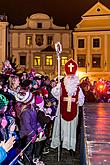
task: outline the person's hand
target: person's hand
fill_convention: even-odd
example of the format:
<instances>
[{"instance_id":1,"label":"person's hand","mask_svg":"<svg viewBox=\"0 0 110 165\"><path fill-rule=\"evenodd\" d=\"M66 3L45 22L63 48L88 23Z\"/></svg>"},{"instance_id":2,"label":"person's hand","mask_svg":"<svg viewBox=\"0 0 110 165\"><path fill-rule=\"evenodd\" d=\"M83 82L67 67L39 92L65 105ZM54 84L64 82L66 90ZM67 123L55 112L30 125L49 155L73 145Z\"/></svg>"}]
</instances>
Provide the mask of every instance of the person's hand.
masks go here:
<instances>
[{"instance_id":1,"label":"person's hand","mask_svg":"<svg viewBox=\"0 0 110 165\"><path fill-rule=\"evenodd\" d=\"M38 134L43 131L42 127L39 127L38 130Z\"/></svg>"},{"instance_id":2,"label":"person's hand","mask_svg":"<svg viewBox=\"0 0 110 165\"><path fill-rule=\"evenodd\" d=\"M46 110L46 114L51 114L52 110L51 108L47 108Z\"/></svg>"},{"instance_id":3,"label":"person's hand","mask_svg":"<svg viewBox=\"0 0 110 165\"><path fill-rule=\"evenodd\" d=\"M51 118L52 122L57 116L52 116Z\"/></svg>"},{"instance_id":4,"label":"person's hand","mask_svg":"<svg viewBox=\"0 0 110 165\"><path fill-rule=\"evenodd\" d=\"M50 101L47 101L46 106L49 107L52 105Z\"/></svg>"},{"instance_id":5,"label":"person's hand","mask_svg":"<svg viewBox=\"0 0 110 165\"><path fill-rule=\"evenodd\" d=\"M14 112L15 111L11 112L11 115L14 117L16 117L16 113Z\"/></svg>"},{"instance_id":6,"label":"person's hand","mask_svg":"<svg viewBox=\"0 0 110 165\"><path fill-rule=\"evenodd\" d=\"M7 125L8 123L8 122L5 116L2 118L1 125L4 129ZM7 107L6 105L4 108Z\"/></svg>"},{"instance_id":7,"label":"person's hand","mask_svg":"<svg viewBox=\"0 0 110 165\"><path fill-rule=\"evenodd\" d=\"M12 137L5 142L4 140L1 145L4 149L7 153L11 148L12 148L14 143L15 143L15 137L13 135Z\"/></svg>"},{"instance_id":8,"label":"person's hand","mask_svg":"<svg viewBox=\"0 0 110 165\"><path fill-rule=\"evenodd\" d=\"M38 130L39 139L41 139L44 134L45 134L43 129L40 127Z\"/></svg>"}]
</instances>

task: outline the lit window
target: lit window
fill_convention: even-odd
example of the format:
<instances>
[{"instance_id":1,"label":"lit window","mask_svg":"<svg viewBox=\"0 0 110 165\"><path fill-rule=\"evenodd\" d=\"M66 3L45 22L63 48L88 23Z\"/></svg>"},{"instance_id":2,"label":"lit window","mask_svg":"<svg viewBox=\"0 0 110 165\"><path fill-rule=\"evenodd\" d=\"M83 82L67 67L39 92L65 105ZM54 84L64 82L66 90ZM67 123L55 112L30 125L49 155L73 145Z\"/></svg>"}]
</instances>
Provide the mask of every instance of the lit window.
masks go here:
<instances>
[{"instance_id":1,"label":"lit window","mask_svg":"<svg viewBox=\"0 0 110 165\"><path fill-rule=\"evenodd\" d=\"M99 54L93 54L92 57L92 67L100 68L101 66L101 55Z\"/></svg>"},{"instance_id":2,"label":"lit window","mask_svg":"<svg viewBox=\"0 0 110 165\"><path fill-rule=\"evenodd\" d=\"M78 48L84 48L84 39L78 39Z\"/></svg>"},{"instance_id":3,"label":"lit window","mask_svg":"<svg viewBox=\"0 0 110 165\"><path fill-rule=\"evenodd\" d=\"M52 56L46 56L46 64L47 66L51 66L53 62L52 59L53 61Z\"/></svg>"},{"instance_id":4,"label":"lit window","mask_svg":"<svg viewBox=\"0 0 110 165\"><path fill-rule=\"evenodd\" d=\"M20 65L26 65L26 56L22 56L21 54L20 59Z\"/></svg>"},{"instance_id":5,"label":"lit window","mask_svg":"<svg viewBox=\"0 0 110 165\"><path fill-rule=\"evenodd\" d=\"M68 59L66 56L62 56L64 57L61 57L61 65L64 66Z\"/></svg>"},{"instance_id":6,"label":"lit window","mask_svg":"<svg viewBox=\"0 0 110 165\"><path fill-rule=\"evenodd\" d=\"M34 66L40 66L41 64L41 57L36 55L35 57L34 55Z\"/></svg>"},{"instance_id":7,"label":"lit window","mask_svg":"<svg viewBox=\"0 0 110 165\"><path fill-rule=\"evenodd\" d=\"M77 59L78 67L85 67L86 59L86 58L85 54L79 54L81 55L77 55Z\"/></svg>"},{"instance_id":8,"label":"lit window","mask_svg":"<svg viewBox=\"0 0 110 165\"><path fill-rule=\"evenodd\" d=\"M93 48L99 48L100 46L100 42L99 38L95 38L94 40L93 38Z\"/></svg>"},{"instance_id":9,"label":"lit window","mask_svg":"<svg viewBox=\"0 0 110 165\"><path fill-rule=\"evenodd\" d=\"M47 45L51 45L53 40L53 37L52 36L48 36L47 39Z\"/></svg>"},{"instance_id":10,"label":"lit window","mask_svg":"<svg viewBox=\"0 0 110 165\"><path fill-rule=\"evenodd\" d=\"M26 45L32 45L32 36L26 36Z\"/></svg>"}]
</instances>

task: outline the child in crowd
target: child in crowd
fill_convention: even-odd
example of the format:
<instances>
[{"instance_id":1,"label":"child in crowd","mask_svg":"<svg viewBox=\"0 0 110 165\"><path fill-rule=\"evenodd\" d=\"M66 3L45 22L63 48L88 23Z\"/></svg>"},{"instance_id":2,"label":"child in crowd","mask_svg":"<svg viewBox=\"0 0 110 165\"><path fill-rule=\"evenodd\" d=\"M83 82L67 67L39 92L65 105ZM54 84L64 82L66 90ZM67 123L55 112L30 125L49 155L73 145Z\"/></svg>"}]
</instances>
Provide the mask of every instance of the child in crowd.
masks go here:
<instances>
[{"instance_id":1,"label":"child in crowd","mask_svg":"<svg viewBox=\"0 0 110 165\"><path fill-rule=\"evenodd\" d=\"M50 126L55 117L56 116L52 116L52 109L49 107L45 107L44 102L44 101L43 97L39 96L36 96L36 104L39 108L38 109L37 116L38 114L38 119L40 123L43 128L45 127L45 129L46 139L42 139L46 141L43 142L43 148L42 146L43 150L43 154L45 154L49 152L49 146L48 146L50 138L50 132L51 134Z\"/></svg>"},{"instance_id":2,"label":"child in crowd","mask_svg":"<svg viewBox=\"0 0 110 165\"><path fill-rule=\"evenodd\" d=\"M36 164L43 165L45 164L41 161L40 160L41 150L41 146L40 142L37 142L38 145L36 147L36 142L35 144L36 139L38 136L38 135L42 133L43 136L44 132L37 118L37 114L35 102L35 98L30 91L22 90L22 88L16 96L15 96L17 101L21 102L22 104L21 108L17 114L19 114L20 125L20 129L19 131L20 137L22 140L22 146L26 146L32 139L35 139L35 141L33 141L26 150L24 155L26 154L23 159L23 163L27 165L29 165L33 163Z\"/></svg>"},{"instance_id":3,"label":"child in crowd","mask_svg":"<svg viewBox=\"0 0 110 165\"><path fill-rule=\"evenodd\" d=\"M12 67L9 60L6 60L3 64L2 70L2 74L6 75L10 75L15 71Z\"/></svg>"}]
</instances>

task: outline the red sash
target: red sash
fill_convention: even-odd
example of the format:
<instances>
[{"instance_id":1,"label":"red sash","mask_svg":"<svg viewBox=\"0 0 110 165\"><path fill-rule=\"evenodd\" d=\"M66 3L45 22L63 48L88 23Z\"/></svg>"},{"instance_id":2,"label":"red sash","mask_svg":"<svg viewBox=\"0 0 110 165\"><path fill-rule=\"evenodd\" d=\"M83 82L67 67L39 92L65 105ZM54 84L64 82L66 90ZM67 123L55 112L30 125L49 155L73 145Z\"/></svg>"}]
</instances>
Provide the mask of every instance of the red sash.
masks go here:
<instances>
[{"instance_id":1,"label":"red sash","mask_svg":"<svg viewBox=\"0 0 110 165\"><path fill-rule=\"evenodd\" d=\"M77 114L77 103L78 99L79 87L77 88L76 95L74 96L72 96L72 100L73 100L71 103L71 111L69 112L67 111L67 107L68 101L65 101L65 97L67 100L68 98L67 92L65 88L64 83L63 82L61 86L62 88L62 92L60 105L60 109L62 117L64 120L69 121L73 120L76 116Z\"/></svg>"}]
</instances>

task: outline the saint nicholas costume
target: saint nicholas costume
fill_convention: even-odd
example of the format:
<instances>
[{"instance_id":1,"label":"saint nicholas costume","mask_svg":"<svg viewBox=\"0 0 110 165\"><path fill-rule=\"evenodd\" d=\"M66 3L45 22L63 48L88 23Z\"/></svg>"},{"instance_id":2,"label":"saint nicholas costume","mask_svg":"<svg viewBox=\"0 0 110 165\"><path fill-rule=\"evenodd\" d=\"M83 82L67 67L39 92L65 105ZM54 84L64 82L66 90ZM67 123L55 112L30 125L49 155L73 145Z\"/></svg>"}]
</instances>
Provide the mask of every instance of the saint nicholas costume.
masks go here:
<instances>
[{"instance_id":1,"label":"saint nicholas costume","mask_svg":"<svg viewBox=\"0 0 110 165\"><path fill-rule=\"evenodd\" d=\"M65 67L66 75L63 82L62 82L52 89L52 93L54 97L59 98L59 94L61 95L60 98L60 108L59 105L58 105L56 117L54 123L53 133L52 138L51 147L54 148L58 147L60 144L60 139L62 142L62 148L66 148L67 150L71 150L75 151L76 145L76 133L78 122L78 106L82 106L84 103L84 95L80 87L79 86L79 79L75 74L77 70L77 65L73 59L69 59L65 65ZM60 126L59 126L61 123L61 134L60 133ZM59 136L61 135L61 140L59 137Z\"/></svg>"}]
</instances>

